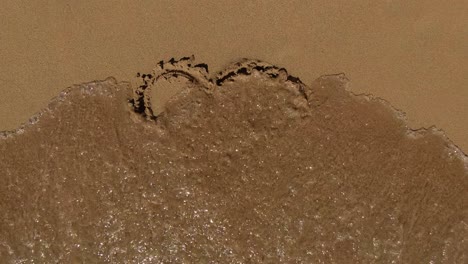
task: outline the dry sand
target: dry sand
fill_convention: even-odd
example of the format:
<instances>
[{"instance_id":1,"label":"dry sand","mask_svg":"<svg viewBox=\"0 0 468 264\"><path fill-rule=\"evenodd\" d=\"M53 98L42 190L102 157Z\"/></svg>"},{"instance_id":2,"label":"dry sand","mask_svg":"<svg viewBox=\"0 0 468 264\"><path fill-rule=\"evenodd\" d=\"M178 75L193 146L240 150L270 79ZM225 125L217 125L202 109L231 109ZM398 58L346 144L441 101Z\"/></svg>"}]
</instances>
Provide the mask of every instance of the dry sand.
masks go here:
<instances>
[{"instance_id":1,"label":"dry sand","mask_svg":"<svg viewBox=\"0 0 468 264\"><path fill-rule=\"evenodd\" d=\"M451 139L464 150L468 150L468 74L468 26L468 3L462 0L445 1L427 0L295 1L281 3L269 1L99 1L88 2L76 1L29 1L3 0L0 12L0 130L12 130L42 108L63 89L73 84L104 79L111 75L120 81L130 80L139 71L150 70L159 59L194 55L202 62L208 63L212 73L222 70L232 62L244 57L261 59L286 68L308 85L319 76L344 72L351 81L350 89L357 93L370 93L388 100L396 107L407 112L410 123L414 128L436 126L445 130Z\"/></svg>"}]
</instances>

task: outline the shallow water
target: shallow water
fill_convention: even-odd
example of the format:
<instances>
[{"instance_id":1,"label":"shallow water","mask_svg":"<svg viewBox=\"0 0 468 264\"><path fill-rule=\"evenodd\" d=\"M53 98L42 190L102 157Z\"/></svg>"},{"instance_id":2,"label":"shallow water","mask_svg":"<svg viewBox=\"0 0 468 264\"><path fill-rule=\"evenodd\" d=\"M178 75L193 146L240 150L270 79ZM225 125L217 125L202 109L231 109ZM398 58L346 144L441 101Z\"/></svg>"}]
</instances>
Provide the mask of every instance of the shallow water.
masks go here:
<instances>
[{"instance_id":1,"label":"shallow water","mask_svg":"<svg viewBox=\"0 0 468 264\"><path fill-rule=\"evenodd\" d=\"M65 91L37 116L37 121L1 138L0 182L0 258L10 263L33 262L88 263L103 262L118 263L393 263L466 263L468 259L468 175L462 153L436 131L409 131L397 113L380 100L352 95L345 90L346 80L343 74L318 78L310 87L287 75L285 71L255 62L234 65L215 80L210 80L198 70L176 61L180 71L191 73L182 77L169 75L174 69L165 70L165 81L183 84L178 93L153 112L150 103L154 91L145 90L140 113L136 113L128 99L135 95L128 83L118 83L113 79L76 86ZM151 86L151 80L158 77L158 71L146 81Z\"/></svg>"}]
</instances>

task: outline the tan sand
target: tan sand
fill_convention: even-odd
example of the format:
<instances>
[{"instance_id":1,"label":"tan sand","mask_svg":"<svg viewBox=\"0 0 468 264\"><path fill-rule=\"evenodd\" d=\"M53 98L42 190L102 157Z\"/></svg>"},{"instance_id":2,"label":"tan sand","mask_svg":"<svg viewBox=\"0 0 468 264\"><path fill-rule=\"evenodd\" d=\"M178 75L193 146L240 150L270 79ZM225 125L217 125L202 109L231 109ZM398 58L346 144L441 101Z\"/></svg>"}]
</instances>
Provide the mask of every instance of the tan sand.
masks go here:
<instances>
[{"instance_id":1,"label":"tan sand","mask_svg":"<svg viewBox=\"0 0 468 264\"><path fill-rule=\"evenodd\" d=\"M104 79L111 75L122 81L131 80L138 71L151 70L156 60L193 55L210 65L210 72L214 73L243 57L262 59L284 67L310 85L317 76L344 72L351 81L350 89L357 93L370 93L388 100L396 107L405 111L413 128L436 126L445 130L453 141L468 152L468 74L468 26L468 3L463 0L444 1L432 0L383 0L333 1L327 0L274 2L270 1L111 1L29 1L3 0L0 10L0 130L13 130L44 106L59 92L72 84Z\"/></svg>"}]
</instances>

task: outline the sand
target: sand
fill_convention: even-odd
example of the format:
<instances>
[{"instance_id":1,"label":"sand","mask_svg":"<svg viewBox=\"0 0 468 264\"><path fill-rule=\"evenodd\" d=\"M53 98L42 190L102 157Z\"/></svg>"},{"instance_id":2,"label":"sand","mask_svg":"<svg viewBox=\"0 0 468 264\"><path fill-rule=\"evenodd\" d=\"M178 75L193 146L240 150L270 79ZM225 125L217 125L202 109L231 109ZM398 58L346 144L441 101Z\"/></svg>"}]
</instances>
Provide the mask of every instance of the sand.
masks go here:
<instances>
[{"instance_id":1,"label":"sand","mask_svg":"<svg viewBox=\"0 0 468 264\"><path fill-rule=\"evenodd\" d=\"M0 132L0 172L0 258L3 262L120 263L209 263L291 263L467 263L468 189L465 154L468 149L468 45L468 6L465 1L442 2L433 0L337 1L290 1L284 4L268 1L98 1L90 3L40 0L32 2L4 0L0 12ZM168 62L171 57L186 59Z\"/></svg>"},{"instance_id":2,"label":"sand","mask_svg":"<svg viewBox=\"0 0 468 264\"><path fill-rule=\"evenodd\" d=\"M199 61L209 63L211 74L244 57L264 60L285 68L309 85L320 75L343 73L350 79L350 89L357 93L370 93L388 100L397 108L406 112L412 128L436 126L445 130L450 138L467 153L468 147L468 95L466 70L468 66L468 26L468 6L466 1L454 0L449 3L433 0L328 1L291 1L273 4L269 1L95 1L91 2L45 1L24 2L13 0L3 0L0 12L0 92L0 130L13 130L47 105L51 98L70 85L113 77L120 81L130 81L137 72L150 71L158 60L194 55Z\"/></svg>"},{"instance_id":3,"label":"sand","mask_svg":"<svg viewBox=\"0 0 468 264\"><path fill-rule=\"evenodd\" d=\"M2 137L0 141L0 170L5 172L0 179L0 258L7 263L26 261L72 263L466 263L468 259L468 158L438 130L410 130L400 114L382 99L354 95L346 90L349 80L343 74L323 76L308 85L279 67L255 60L244 60L231 66L214 78L208 78L204 67L195 66L189 57L157 65L151 73L140 73L133 86L112 79L74 86L64 91L34 118L32 123ZM176 90L162 103L152 98L162 93L153 90L161 89L160 81Z\"/></svg>"}]
</instances>

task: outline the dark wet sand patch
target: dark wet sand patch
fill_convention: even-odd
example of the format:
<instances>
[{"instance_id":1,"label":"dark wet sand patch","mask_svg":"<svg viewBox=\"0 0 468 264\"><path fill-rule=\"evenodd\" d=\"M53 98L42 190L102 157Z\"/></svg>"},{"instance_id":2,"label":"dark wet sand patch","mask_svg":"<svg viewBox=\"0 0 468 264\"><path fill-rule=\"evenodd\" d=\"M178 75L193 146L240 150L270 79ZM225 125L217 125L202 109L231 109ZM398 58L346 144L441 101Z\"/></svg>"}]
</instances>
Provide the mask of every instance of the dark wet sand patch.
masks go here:
<instances>
[{"instance_id":1,"label":"dark wet sand patch","mask_svg":"<svg viewBox=\"0 0 468 264\"><path fill-rule=\"evenodd\" d=\"M347 81L344 75L323 76L308 86L282 69L259 61L246 60L234 65L213 79L208 79L204 65L192 65L190 57L183 60L164 63L147 76L140 74L132 89L127 83L118 83L113 79L76 86L65 91L39 114L36 122L11 133L5 133L0 141L0 171L4 172L0 179L0 259L13 263L28 260L71 263L109 262L166 263L279 263L393 263L464 263L468 260L468 179L466 156L439 132L432 130L410 131L397 112L384 102L364 96L354 96L345 90ZM156 100L161 82L171 83L176 91L162 104Z\"/></svg>"}]
</instances>

